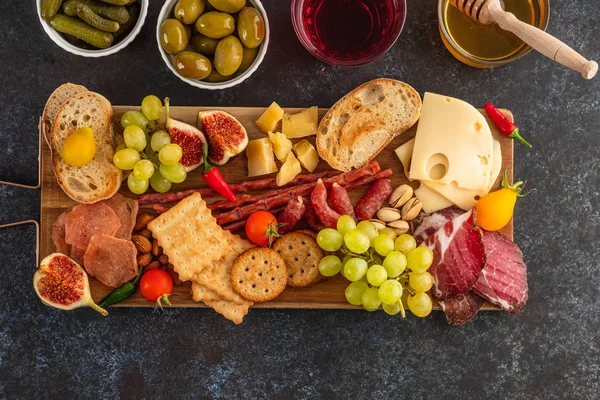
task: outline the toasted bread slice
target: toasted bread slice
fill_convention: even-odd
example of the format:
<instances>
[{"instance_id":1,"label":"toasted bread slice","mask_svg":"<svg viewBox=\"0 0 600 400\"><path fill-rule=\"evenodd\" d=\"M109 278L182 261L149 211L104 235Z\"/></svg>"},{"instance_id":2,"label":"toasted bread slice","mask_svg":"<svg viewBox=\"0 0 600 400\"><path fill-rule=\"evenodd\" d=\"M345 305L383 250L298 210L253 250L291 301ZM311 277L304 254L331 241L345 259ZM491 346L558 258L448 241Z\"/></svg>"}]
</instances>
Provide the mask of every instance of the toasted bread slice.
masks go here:
<instances>
[{"instance_id":1,"label":"toasted bread slice","mask_svg":"<svg viewBox=\"0 0 600 400\"><path fill-rule=\"evenodd\" d=\"M122 172L113 163L114 146L111 126L113 114L110 102L102 96L93 92L86 92L69 98L60 108L52 125L49 137L54 171L59 184L68 196L81 203L92 203L112 197L119 190L122 179ZM82 127L88 127L93 130L96 143L96 153L93 159L83 167L73 167L64 162L62 155L62 147L65 139L77 129Z\"/></svg>"},{"instance_id":2,"label":"toasted bread slice","mask_svg":"<svg viewBox=\"0 0 600 400\"><path fill-rule=\"evenodd\" d=\"M420 116L422 104L419 94L410 86L400 81L384 78L380 78L366 83L353 90L341 99L328 111L319 124L316 142L318 154L333 168L342 171L348 171L354 168L362 167L375 157L397 136L404 132L416 123Z\"/></svg>"},{"instance_id":3,"label":"toasted bread slice","mask_svg":"<svg viewBox=\"0 0 600 400\"><path fill-rule=\"evenodd\" d=\"M57 88L50 96L45 106L42 116L42 130L47 143L50 145L49 136L52 126L52 124L56 116L58 111L65 102L70 98L76 95L88 91L88 89L83 86L70 83L65 83Z\"/></svg>"}]
</instances>

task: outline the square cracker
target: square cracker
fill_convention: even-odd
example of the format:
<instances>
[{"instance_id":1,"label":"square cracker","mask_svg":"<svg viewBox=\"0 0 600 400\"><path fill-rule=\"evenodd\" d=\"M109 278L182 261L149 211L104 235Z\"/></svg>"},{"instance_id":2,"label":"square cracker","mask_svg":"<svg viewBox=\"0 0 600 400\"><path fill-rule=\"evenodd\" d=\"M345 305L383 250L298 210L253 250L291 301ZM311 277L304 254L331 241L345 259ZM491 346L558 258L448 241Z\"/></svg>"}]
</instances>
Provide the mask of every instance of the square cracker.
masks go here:
<instances>
[{"instance_id":1,"label":"square cracker","mask_svg":"<svg viewBox=\"0 0 600 400\"><path fill-rule=\"evenodd\" d=\"M200 194L194 193L178 203L178 204L149 223L148 228L174 266L174 270L179 274L181 281L187 281L207 267L219 260L226 254L231 252L230 246L222 228L218 225Z\"/></svg>"},{"instance_id":2,"label":"square cracker","mask_svg":"<svg viewBox=\"0 0 600 400\"><path fill-rule=\"evenodd\" d=\"M240 324L242 321L244 316L247 315L249 308L253 303L247 301L242 305L227 301L223 300L217 300L215 301L205 301L205 305L206 304L222 315L236 324Z\"/></svg>"},{"instance_id":3,"label":"square cracker","mask_svg":"<svg viewBox=\"0 0 600 400\"><path fill-rule=\"evenodd\" d=\"M194 301L199 302L215 301L224 300L217 293L196 282L192 282L191 289L190 289Z\"/></svg>"}]
</instances>

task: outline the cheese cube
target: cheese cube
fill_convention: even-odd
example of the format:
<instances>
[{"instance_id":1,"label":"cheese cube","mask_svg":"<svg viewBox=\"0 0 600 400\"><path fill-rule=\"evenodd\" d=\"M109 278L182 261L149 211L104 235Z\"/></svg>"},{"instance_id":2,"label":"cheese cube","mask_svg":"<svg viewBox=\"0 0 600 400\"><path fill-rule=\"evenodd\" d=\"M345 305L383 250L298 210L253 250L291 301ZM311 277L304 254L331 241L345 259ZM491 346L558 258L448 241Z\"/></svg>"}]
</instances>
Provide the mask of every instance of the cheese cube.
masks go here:
<instances>
[{"instance_id":1,"label":"cheese cube","mask_svg":"<svg viewBox=\"0 0 600 400\"><path fill-rule=\"evenodd\" d=\"M288 183L294 179L301 171L301 166L299 162L291 151L288 154L288 155L284 164L282 165L280 170L276 177L276 182L278 186L282 186Z\"/></svg>"},{"instance_id":2,"label":"cheese cube","mask_svg":"<svg viewBox=\"0 0 600 400\"><path fill-rule=\"evenodd\" d=\"M284 134L279 132L275 133L269 132L268 134L273 147L273 152L274 150L275 155L279 161L284 162L286 159L288 154L292 148L292 143Z\"/></svg>"},{"instance_id":3,"label":"cheese cube","mask_svg":"<svg viewBox=\"0 0 600 400\"><path fill-rule=\"evenodd\" d=\"M308 141L308 140L304 139L297 143L293 146L293 150L301 164L307 170L312 173L318 165L319 161L319 156L314 146Z\"/></svg>"},{"instance_id":4,"label":"cheese cube","mask_svg":"<svg viewBox=\"0 0 600 400\"><path fill-rule=\"evenodd\" d=\"M267 138L263 138L261 139L253 140L248 143L246 150L246 155L248 159L248 177L258 176L277 172L277 166L275 162L271 141Z\"/></svg>"},{"instance_id":5,"label":"cheese cube","mask_svg":"<svg viewBox=\"0 0 600 400\"><path fill-rule=\"evenodd\" d=\"M316 107L311 107L293 115L285 115L282 121L282 132L289 138L297 138L315 135L318 127L318 108Z\"/></svg>"},{"instance_id":6,"label":"cheese cube","mask_svg":"<svg viewBox=\"0 0 600 400\"><path fill-rule=\"evenodd\" d=\"M259 118L256 122L256 124L264 133L273 132L276 128L279 121L283 118L284 114L284 110L274 101L264 112Z\"/></svg>"}]
</instances>

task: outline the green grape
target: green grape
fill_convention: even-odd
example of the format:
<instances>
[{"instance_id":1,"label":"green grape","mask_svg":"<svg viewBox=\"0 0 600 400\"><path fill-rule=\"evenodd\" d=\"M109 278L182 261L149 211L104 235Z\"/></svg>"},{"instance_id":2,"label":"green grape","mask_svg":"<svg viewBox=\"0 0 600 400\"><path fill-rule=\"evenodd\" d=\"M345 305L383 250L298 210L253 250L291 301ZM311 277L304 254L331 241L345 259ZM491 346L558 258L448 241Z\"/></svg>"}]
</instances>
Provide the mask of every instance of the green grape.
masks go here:
<instances>
[{"instance_id":1,"label":"green grape","mask_svg":"<svg viewBox=\"0 0 600 400\"><path fill-rule=\"evenodd\" d=\"M364 259L358 258L351 258L344 266L344 276L349 280L354 282L360 280L364 277L366 273L368 268L368 264Z\"/></svg>"},{"instance_id":2,"label":"green grape","mask_svg":"<svg viewBox=\"0 0 600 400\"><path fill-rule=\"evenodd\" d=\"M432 301L428 294L422 292L418 292L413 296L409 296L407 302L408 308L415 316L420 317L425 317L431 313L432 309Z\"/></svg>"},{"instance_id":3,"label":"green grape","mask_svg":"<svg viewBox=\"0 0 600 400\"><path fill-rule=\"evenodd\" d=\"M342 260L342 267L340 271L341 275L345 277L344 270L344 268L348 261L353 258L352 255L348 254L345 254Z\"/></svg>"},{"instance_id":4,"label":"green grape","mask_svg":"<svg viewBox=\"0 0 600 400\"><path fill-rule=\"evenodd\" d=\"M136 164L141 158L139 152L135 150L131 149L124 149L115 153L113 157L113 162L116 167L122 170L129 170L133 169Z\"/></svg>"},{"instance_id":5,"label":"green grape","mask_svg":"<svg viewBox=\"0 0 600 400\"><path fill-rule=\"evenodd\" d=\"M379 233L375 225L369 221L361 221L357 224L357 228L367 234L370 242L372 240L379 235Z\"/></svg>"},{"instance_id":6,"label":"green grape","mask_svg":"<svg viewBox=\"0 0 600 400\"><path fill-rule=\"evenodd\" d=\"M412 236L408 234L402 234L396 239L395 244L395 250L403 253L406 255L411 251L415 249L416 247L416 242L413 236Z\"/></svg>"},{"instance_id":7,"label":"green grape","mask_svg":"<svg viewBox=\"0 0 600 400\"><path fill-rule=\"evenodd\" d=\"M388 236L384 234L380 234L380 235L376 237L373 241L373 246L376 252L381 255L385 257L394 250L394 241Z\"/></svg>"},{"instance_id":8,"label":"green grape","mask_svg":"<svg viewBox=\"0 0 600 400\"><path fill-rule=\"evenodd\" d=\"M318 268L320 273L324 276L330 277L335 275L340 272L341 268L342 268L342 264L340 260L337 256L333 255L329 255L324 257L323 257L319 263Z\"/></svg>"},{"instance_id":9,"label":"green grape","mask_svg":"<svg viewBox=\"0 0 600 400\"><path fill-rule=\"evenodd\" d=\"M344 242L349 250L354 253L359 254L365 253L369 249L370 245L370 241L368 236L363 230L359 229L351 229L344 234Z\"/></svg>"},{"instance_id":10,"label":"green grape","mask_svg":"<svg viewBox=\"0 0 600 400\"><path fill-rule=\"evenodd\" d=\"M399 302L397 302L393 304L389 304L383 303L382 306L383 310L389 315L396 315L401 311Z\"/></svg>"},{"instance_id":11,"label":"green grape","mask_svg":"<svg viewBox=\"0 0 600 400\"><path fill-rule=\"evenodd\" d=\"M427 271L431 265L433 261L433 252L429 249L425 247L418 247L410 252L407 256L407 265L409 269L413 272L417 273L421 273Z\"/></svg>"},{"instance_id":12,"label":"green grape","mask_svg":"<svg viewBox=\"0 0 600 400\"><path fill-rule=\"evenodd\" d=\"M131 126L126 127L123 134L124 139L126 144L128 148L133 149L137 151L143 151L146 147L146 136L143 130L139 127L134 125L129 125Z\"/></svg>"},{"instance_id":13,"label":"green grape","mask_svg":"<svg viewBox=\"0 0 600 400\"><path fill-rule=\"evenodd\" d=\"M376 264L369 267L367 271L366 276L368 283L374 286L378 287L387 280L388 277L386 269L382 266Z\"/></svg>"},{"instance_id":14,"label":"green grape","mask_svg":"<svg viewBox=\"0 0 600 400\"><path fill-rule=\"evenodd\" d=\"M137 194L141 194L145 193L148 188L148 184L149 184L148 180L139 180L135 178L133 174L129 174L127 181L129 189L132 193Z\"/></svg>"},{"instance_id":15,"label":"green grape","mask_svg":"<svg viewBox=\"0 0 600 400\"><path fill-rule=\"evenodd\" d=\"M148 124L148 120L141 111L127 111L122 115L121 120L121 124L123 128L134 125L139 127L145 130Z\"/></svg>"},{"instance_id":16,"label":"green grape","mask_svg":"<svg viewBox=\"0 0 600 400\"><path fill-rule=\"evenodd\" d=\"M378 291L379 297L383 303L387 304L391 304L396 303L401 299L403 289L401 284L396 280L390 279L381 284Z\"/></svg>"},{"instance_id":17,"label":"green grape","mask_svg":"<svg viewBox=\"0 0 600 400\"><path fill-rule=\"evenodd\" d=\"M398 277L405 270L407 265L407 261L406 256L402 253L398 251L391 251L385 258L383 262L383 266L386 270L389 277L394 278Z\"/></svg>"},{"instance_id":18,"label":"green grape","mask_svg":"<svg viewBox=\"0 0 600 400\"><path fill-rule=\"evenodd\" d=\"M355 229L357 227L356 223L352 217L348 215L343 215L338 219L337 224L337 231L342 235L344 235L347 231L351 229Z\"/></svg>"},{"instance_id":19,"label":"green grape","mask_svg":"<svg viewBox=\"0 0 600 400\"><path fill-rule=\"evenodd\" d=\"M150 143L151 145L152 150L158 152L165 146L171 143L171 139L169 134L163 130L159 130L154 133L151 137Z\"/></svg>"},{"instance_id":20,"label":"green grape","mask_svg":"<svg viewBox=\"0 0 600 400\"><path fill-rule=\"evenodd\" d=\"M362 303L364 308L368 311L374 311L378 309L381 304L381 300L380 300L377 288L369 288L365 290L362 296Z\"/></svg>"},{"instance_id":21,"label":"green grape","mask_svg":"<svg viewBox=\"0 0 600 400\"><path fill-rule=\"evenodd\" d=\"M426 271L422 273L411 273L409 276L409 284L415 291L420 292L426 292L432 288L434 281L433 276L428 272Z\"/></svg>"},{"instance_id":22,"label":"green grape","mask_svg":"<svg viewBox=\"0 0 600 400\"><path fill-rule=\"evenodd\" d=\"M141 107L142 111L146 118L153 121L161 118L163 110L161 100L157 97L153 95L147 95L142 101Z\"/></svg>"},{"instance_id":23,"label":"green grape","mask_svg":"<svg viewBox=\"0 0 600 400\"><path fill-rule=\"evenodd\" d=\"M392 239L393 242L396 239L397 235L395 231L392 229L387 227L379 231L379 235L386 235Z\"/></svg>"},{"instance_id":24,"label":"green grape","mask_svg":"<svg viewBox=\"0 0 600 400\"><path fill-rule=\"evenodd\" d=\"M343 243L343 237L339 232L331 228L327 228L320 231L317 236L317 242L322 249L326 251L336 251L340 249Z\"/></svg>"},{"instance_id":25,"label":"green grape","mask_svg":"<svg viewBox=\"0 0 600 400\"><path fill-rule=\"evenodd\" d=\"M167 166L171 166L177 164L181 160L182 156L182 148L177 144L169 144L162 147L159 152L159 159L161 163Z\"/></svg>"},{"instance_id":26,"label":"green grape","mask_svg":"<svg viewBox=\"0 0 600 400\"><path fill-rule=\"evenodd\" d=\"M163 177L158 169L156 169L153 174L149 181L152 188L157 192L162 193L166 193L171 189L172 183L168 180Z\"/></svg>"},{"instance_id":27,"label":"green grape","mask_svg":"<svg viewBox=\"0 0 600 400\"><path fill-rule=\"evenodd\" d=\"M133 173L134 177L138 180L148 180L153 176L154 172L154 166L151 161L145 159L137 162L133 169Z\"/></svg>"},{"instance_id":28,"label":"green grape","mask_svg":"<svg viewBox=\"0 0 600 400\"><path fill-rule=\"evenodd\" d=\"M173 183L180 183L184 181L187 177L187 173L184 167L179 163L172 165L166 165L162 164L159 166L159 170L162 176L168 180Z\"/></svg>"},{"instance_id":29,"label":"green grape","mask_svg":"<svg viewBox=\"0 0 600 400\"><path fill-rule=\"evenodd\" d=\"M362 297L364 292L368 289L368 285L361 281L357 281L359 282L354 282L349 285L345 290L345 296L349 304L357 306L362 305Z\"/></svg>"}]
</instances>

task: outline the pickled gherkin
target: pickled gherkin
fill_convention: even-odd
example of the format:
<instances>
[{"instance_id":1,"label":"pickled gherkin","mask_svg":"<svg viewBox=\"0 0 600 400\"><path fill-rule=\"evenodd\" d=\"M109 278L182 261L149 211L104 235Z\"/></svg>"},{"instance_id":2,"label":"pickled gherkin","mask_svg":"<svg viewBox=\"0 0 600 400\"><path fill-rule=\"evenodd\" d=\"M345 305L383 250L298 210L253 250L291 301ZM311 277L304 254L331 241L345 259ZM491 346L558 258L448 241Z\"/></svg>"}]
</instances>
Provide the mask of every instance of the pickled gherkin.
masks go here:
<instances>
[{"instance_id":1,"label":"pickled gherkin","mask_svg":"<svg viewBox=\"0 0 600 400\"><path fill-rule=\"evenodd\" d=\"M49 23L56 30L60 32L72 35L98 48L104 49L109 47L112 45L114 38L110 33L102 31L91 26L77 18L73 18L62 14L56 14Z\"/></svg>"},{"instance_id":2,"label":"pickled gherkin","mask_svg":"<svg viewBox=\"0 0 600 400\"><path fill-rule=\"evenodd\" d=\"M125 7L121 6L115 6L88 0L67 0L63 5L63 10L66 15L71 16L77 16L77 6L80 4L84 4L90 7L92 11L101 16L121 24L127 23L130 19L129 13Z\"/></svg>"},{"instance_id":3,"label":"pickled gherkin","mask_svg":"<svg viewBox=\"0 0 600 400\"><path fill-rule=\"evenodd\" d=\"M44 20L49 21L56 15L62 3L62 0L43 0L41 7L41 15Z\"/></svg>"},{"instance_id":4,"label":"pickled gherkin","mask_svg":"<svg viewBox=\"0 0 600 400\"><path fill-rule=\"evenodd\" d=\"M82 20L86 22L93 27L104 31L113 33L118 31L120 26L117 22L106 19L93 12L93 11L89 6L84 4L77 5L77 14Z\"/></svg>"}]
</instances>

